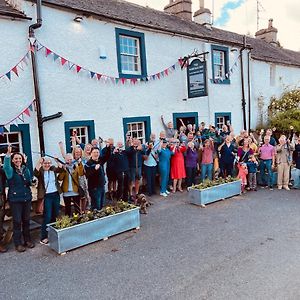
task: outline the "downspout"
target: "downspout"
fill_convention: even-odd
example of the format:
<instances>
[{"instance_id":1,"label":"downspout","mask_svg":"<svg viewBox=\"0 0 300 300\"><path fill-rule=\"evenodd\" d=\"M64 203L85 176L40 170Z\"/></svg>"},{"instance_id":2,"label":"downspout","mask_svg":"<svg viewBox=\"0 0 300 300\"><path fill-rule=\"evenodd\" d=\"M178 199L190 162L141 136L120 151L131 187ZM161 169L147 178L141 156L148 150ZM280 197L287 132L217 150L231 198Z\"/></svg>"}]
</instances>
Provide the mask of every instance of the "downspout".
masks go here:
<instances>
[{"instance_id":1,"label":"downspout","mask_svg":"<svg viewBox=\"0 0 300 300\"><path fill-rule=\"evenodd\" d=\"M247 72L248 82L248 126L250 132L251 126L251 86L250 81L251 83L250 76L250 59L251 49L249 49L247 56L247 64L248 68Z\"/></svg>"},{"instance_id":2,"label":"downspout","mask_svg":"<svg viewBox=\"0 0 300 300\"><path fill-rule=\"evenodd\" d=\"M37 65L36 61L35 50L31 51L32 70L34 86L35 99L37 115L38 132L39 136L39 141L40 151L42 155L45 153L45 145L44 138L43 125L41 107L38 76L37 69ZM34 39L35 37L35 29L37 29L41 27L42 26L41 9L42 4L42 0L37 0L36 3L36 11L37 19L36 23L29 26L29 39L30 41Z\"/></svg>"},{"instance_id":3,"label":"downspout","mask_svg":"<svg viewBox=\"0 0 300 300\"><path fill-rule=\"evenodd\" d=\"M246 103L245 96L244 79L244 74L243 57L243 51L246 47L246 36L244 36L243 39L243 46L240 50L240 55L241 73L241 77L242 93L242 97L241 102L242 106L243 120L243 129L246 130L247 130L246 117Z\"/></svg>"}]
</instances>

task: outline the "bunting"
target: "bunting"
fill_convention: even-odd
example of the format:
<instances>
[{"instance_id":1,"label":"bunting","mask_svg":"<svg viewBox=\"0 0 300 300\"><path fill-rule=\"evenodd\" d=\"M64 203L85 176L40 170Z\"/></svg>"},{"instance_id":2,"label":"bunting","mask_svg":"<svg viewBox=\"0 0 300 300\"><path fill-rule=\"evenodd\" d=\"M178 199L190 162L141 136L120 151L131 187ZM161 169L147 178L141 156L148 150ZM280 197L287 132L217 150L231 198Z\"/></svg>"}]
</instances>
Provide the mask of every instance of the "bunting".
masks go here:
<instances>
[{"instance_id":1,"label":"bunting","mask_svg":"<svg viewBox=\"0 0 300 300\"><path fill-rule=\"evenodd\" d=\"M30 56L29 52L31 51L28 51L20 60L20 61L13 66L9 71L4 73L5 74L0 74L0 79L3 78L7 78L10 82L12 79L12 74L13 72L14 76L19 77L19 70L20 70L24 71L24 67L27 66L28 66Z\"/></svg>"},{"instance_id":2,"label":"bunting","mask_svg":"<svg viewBox=\"0 0 300 300\"><path fill-rule=\"evenodd\" d=\"M31 113L33 112L33 105L35 101L34 99L28 106L24 109L14 118L9 121L10 122L3 123L3 125L0 125L0 135L3 135L7 126L14 125L18 126L20 122L21 123L24 123L25 121L25 117L31 117Z\"/></svg>"},{"instance_id":3,"label":"bunting","mask_svg":"<svg viewBox=\"0 0 300 300\"><path fill-rule=\"evenodd\" d=\"M162 71L146 77L142 78L130 78L130 79L122 77L120 78L116 77L112 77L104 74L100 74L94 71L85 68L80 65L69 60L56 53L51 49L43 45L38 41L36 40L34 45L37 52L44 53L45 57L53 57L52 61L54 62L58 61L61 66L67 65L69 70L77 74L82 73L87 73L87 78L99 81L105 83L111 83L115 85L125 85L129 84L134 86L140 83L146 83L150 81L160 80L161 79L168 76L174 72L182 67L186 67L187 66L182 66L183 62L183 58L180 58L171 66L167 68Z\"/></svg>"}]
</instances>

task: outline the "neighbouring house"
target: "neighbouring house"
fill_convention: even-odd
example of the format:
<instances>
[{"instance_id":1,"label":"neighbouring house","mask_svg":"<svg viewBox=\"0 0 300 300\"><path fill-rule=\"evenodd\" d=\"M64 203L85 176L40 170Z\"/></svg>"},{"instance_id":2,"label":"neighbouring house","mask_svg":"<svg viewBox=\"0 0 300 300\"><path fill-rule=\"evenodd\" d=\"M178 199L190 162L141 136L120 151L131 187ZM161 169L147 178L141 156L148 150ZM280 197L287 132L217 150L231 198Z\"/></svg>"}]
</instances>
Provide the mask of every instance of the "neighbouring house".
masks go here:
<instances>
[{"instance_id":1,"label":"neighbouring house","mask_svg":"<svg viewBox=\"0 0 300 300\"><path fill-rule=\"evenodd\" d=\"M264 116L271 96L279 96L286 86L299 85L300 73L300 53L281 48L276 38L277 30L270 19L267 29L259 30L253 38L215 28L211 24L211 14L202 1L193 18L190 0L171 0L162 12L119 0L44 0L42 4L41 27L34 30L36 40L30 39L35 46L36 71L44 137L45 151L58 156L58 141L65 141L67 151L70 151L70 139L73 129L77 130L80 140L85 143L98 136L104 138L113 137L117 140L123 140L127 131L145 142L152 131L157 134L162 130L160 115L178 127L180 117L184 122L197 124L202 121L220 127L229 120L236 130L253 128L266 120ZM27 154L31 163L36 157L35 152L40 151L39 140L41 129L37 123L36 105L30 105L37 95L33 78L30 45L28 38L28 27L36 22L36 1L18 0L0 0L0 77L0 99L1 103L0 124L6 125L0 137L0 152L4 152L6 143L10 143ZM187 56L189 67L181 67Z\"/></svg>"}]
</instances>

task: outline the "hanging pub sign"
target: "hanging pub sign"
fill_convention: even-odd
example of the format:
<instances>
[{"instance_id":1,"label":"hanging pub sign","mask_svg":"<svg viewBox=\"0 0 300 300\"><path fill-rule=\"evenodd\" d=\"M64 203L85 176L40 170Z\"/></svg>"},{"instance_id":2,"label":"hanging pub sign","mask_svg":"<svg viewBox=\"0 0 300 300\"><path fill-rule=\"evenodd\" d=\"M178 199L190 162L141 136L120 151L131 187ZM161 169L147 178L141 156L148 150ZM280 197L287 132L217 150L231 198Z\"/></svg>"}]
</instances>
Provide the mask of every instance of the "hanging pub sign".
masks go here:
<instances>
[{"instance_id":1,"label":"hanging pub sign","mask_svg":"<svg viewBox=\"0 0 300 300\"><path fill-rule=\"evenodd\" d=\"M202 61L199 59L194 59L189 65L187 69L188 93L188 98L192 98L199 97L207 96L206 72L206 61Z\"/></svg>"}]
</instances>

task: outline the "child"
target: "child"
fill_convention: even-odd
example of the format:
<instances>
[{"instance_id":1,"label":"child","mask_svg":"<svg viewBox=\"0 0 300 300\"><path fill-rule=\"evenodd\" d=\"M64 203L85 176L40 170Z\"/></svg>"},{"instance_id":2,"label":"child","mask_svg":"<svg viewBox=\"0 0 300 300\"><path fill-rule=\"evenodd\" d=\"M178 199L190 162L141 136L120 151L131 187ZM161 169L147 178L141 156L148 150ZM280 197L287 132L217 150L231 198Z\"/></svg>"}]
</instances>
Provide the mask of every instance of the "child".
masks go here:
<instances>
[{"instance_id":1,"label":"child","mask_svg":"<svg viewBox=\"0 0 300 300\"><path fill-rule=\"evenodd\" d=\"M254 155L250 155L247 163L248 171L249 189L253 191L257 191L257 181L256 176L258 165L258 163Z\"/></svg>"},{"instance_id":2,"label":"child","mask_svg":"<svg viewBox=\"0 0 300 300\"><path fill-rule=\"evenodd\" d=\"M247 165L244 163L238 163L238 174L237 178L241 179L242 180L241 187L242 193L246 192L245 191L245 188L247 184L247 176L248 172Z\"/></svg>"}]
</instances>

